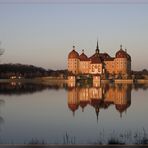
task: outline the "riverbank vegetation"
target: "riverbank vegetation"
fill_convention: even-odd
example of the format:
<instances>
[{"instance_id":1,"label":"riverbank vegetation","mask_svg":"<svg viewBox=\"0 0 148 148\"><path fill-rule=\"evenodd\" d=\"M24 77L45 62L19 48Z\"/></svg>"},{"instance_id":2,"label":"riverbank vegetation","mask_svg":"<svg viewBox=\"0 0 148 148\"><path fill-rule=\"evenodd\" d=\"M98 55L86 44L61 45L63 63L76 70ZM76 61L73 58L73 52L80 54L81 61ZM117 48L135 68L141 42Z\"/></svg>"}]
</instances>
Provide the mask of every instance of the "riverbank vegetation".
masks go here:
<instances>
[{"instance_id":1,"label":"riverbank vegetation","mask_svg":"<svg viewBox=\"0 0 148 148\"><path fill-rule=\"evenodd\" d=\"M148 79L148 70L146 69L144 69L140 71L132 71L132 76L133 74L134 78L139 79Z\"/></svg>"},{"instance_id":2,"label":"riverbank vegetation","mask_svg":"<svg viewBox=\"0 0 148 148\"><path fill-rule=\"evenodd\" d=\"M68 145L75 146L79 145L80 146L91 146L95 145L106 146L119 146L123 145L128 146L147 146L148 144L148 134L145 130L144 127L142 131L133 132L131 131L125 131L122 133L116 133L114 130L108 137L104 131L99 133L98 137L96 141L86 141L80 142L80 139L77 137L73 136L73 135L66 132L63 136L63 137L57 139L56 142L51 142L50 139L46 140L43 139L33 138L27 141L26 139L23 143L19 144L17 144L17 146L21 145L22 146L57 146L59 145L64 146ZM13 141L8 142L10 141L5 142L1 140L0 143L0 144L13 146L16 143Z\"/></svg>"},{"instance_id":3,"label":"riverbank vegetation","mask_svg":"<svg viewBox=\"0 0 148 148\"><path fill-rule=\"evenodd\" d=\"M49 69L47 70L41 67L34 66L32 65L17 64L13 64L9 63L11 64L0 64L0 79L8 79L13 78L11 79L18 78L27 78L44 77L48 76L61 77L66 77L67 73L67 70L53 70Z\"/></svg>"}]
</instances>

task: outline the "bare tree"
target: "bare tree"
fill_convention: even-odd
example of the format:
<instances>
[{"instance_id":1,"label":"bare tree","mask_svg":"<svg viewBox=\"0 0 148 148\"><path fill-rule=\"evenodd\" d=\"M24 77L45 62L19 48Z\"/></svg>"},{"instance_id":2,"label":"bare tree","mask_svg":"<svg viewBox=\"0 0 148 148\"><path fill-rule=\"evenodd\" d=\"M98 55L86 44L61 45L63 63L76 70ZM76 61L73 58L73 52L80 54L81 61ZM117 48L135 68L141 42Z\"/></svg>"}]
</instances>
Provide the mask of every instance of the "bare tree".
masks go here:
<instances>
[{"instance_id":1,"label":"bare tree","mask_svg":"<svg viewBox=\"0 0 148 148\"><path fill-rule=\"evenodd\" d=\"M0 48L0 56L3 55L4 51L4 49ZM1 45L1 40L0 42L0 47Z\"/></svg>"},{"instance_id":2,"label":"bare tree","mask_svg":"<svg viewBox=\"0 0 148 148\"><path fill-rule=\"evenodd\" d=\"M0 56L3 55L4 51L4 49L0 49Z\"/></svg>"}]
</instances>

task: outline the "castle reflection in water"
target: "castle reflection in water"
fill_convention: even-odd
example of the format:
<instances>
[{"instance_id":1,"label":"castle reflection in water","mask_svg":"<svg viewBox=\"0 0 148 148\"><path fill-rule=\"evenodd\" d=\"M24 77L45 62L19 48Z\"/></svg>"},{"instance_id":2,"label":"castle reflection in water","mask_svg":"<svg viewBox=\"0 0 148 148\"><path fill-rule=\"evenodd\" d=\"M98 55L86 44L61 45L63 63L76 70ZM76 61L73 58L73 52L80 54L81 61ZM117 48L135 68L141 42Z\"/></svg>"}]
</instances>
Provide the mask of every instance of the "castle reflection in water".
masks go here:
<instances>
[{"instance_id":1,"label":"castle reflection in water","mask_svg":"<svg viewBox=\"0 0 148 148\"><path fill-rule=\"evenodd\" d=\"M98 117L100 109L107 109L110 105L114 105L116 110L120 113L120 117L122 117L122 113L125 112L126 112L127 108L131 105L131 86L125 84L123 85L120 84L112 86L110 85L105 85L98 87L68 87L68 106L69 108L73 113L74 116L79 107L83 109L81 110L84 111L87 106L92 106L95 110L97 118L98 121Z\"/></svg>"}]
</instances>

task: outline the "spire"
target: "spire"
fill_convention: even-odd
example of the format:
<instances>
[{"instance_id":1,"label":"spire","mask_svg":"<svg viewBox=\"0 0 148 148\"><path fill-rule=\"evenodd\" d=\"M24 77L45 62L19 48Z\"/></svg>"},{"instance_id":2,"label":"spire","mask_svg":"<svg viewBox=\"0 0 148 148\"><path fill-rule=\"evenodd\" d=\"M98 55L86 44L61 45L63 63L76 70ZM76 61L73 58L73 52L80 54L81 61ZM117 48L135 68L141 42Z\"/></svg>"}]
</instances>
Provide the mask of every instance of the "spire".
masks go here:
<instances>
[{"instance_id":1,"label":"spire","mask_svg":"<svg viewBox=\"0 0 148 148\"><path fill-rule=\"evenodd\" d=\"M73 50L75 50L75 46L73 46Z\"/></svg>"},{"instance_id":2,"label":"spire","mask_svg":"<svg viewBox=\"0 0 148 148\"><path fill-rule=\"evenodd\" d=\"M99 107L97 107L95 108L97 119L97 124L98 122L99 111Z\"/></svg>"},{"instance_id":3,"label":"spire","mask_svg":"<svg viewBox=\"0 0 148 148\"><path fill-rule=\"evenodd\" d=\"M99 49L98 40L97 41L96 51L97 55L99 53Z\"/></svg>"},{"instance_id":4,"label":"spire","mask_svg":"<svg viewBox=\"0 0 148 148\"><path fill-rule=\"evenodd\" d=\"M82 53L84 53L84 49L82 49Z\"/></svg>"},{"instance_id":5,"label":"spire","mask_svg":"<svg viewBox=\"0 0 148 148\"><path fill-rule=\"evenodd\" d=\"M97 39L97 45L96 49L98 49L99 51L98 41Z\"/></svg>"},{"instance_id":6,"label":"spire","mask_svg":"<svg viewBox=\"0 0 148 148\"><path fill-rule=\"evenodd\" d=\"M122 50L122 43L120 46L120 50Z\"/></svg>"}]
</instances>

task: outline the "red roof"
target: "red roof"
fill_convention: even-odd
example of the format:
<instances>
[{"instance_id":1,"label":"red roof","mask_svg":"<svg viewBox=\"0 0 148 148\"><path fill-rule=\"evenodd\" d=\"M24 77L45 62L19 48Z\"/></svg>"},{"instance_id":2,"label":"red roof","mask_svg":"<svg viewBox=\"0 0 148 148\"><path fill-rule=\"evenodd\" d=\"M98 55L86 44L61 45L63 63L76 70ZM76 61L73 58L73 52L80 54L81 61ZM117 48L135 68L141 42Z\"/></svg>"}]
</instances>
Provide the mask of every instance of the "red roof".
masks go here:
<instances>
[{"instance_id":1,"label":"red roof","mask_svg":"<svg viewBox=\"0 0 148 148\"><path fill-rule=\"evenodd\" d=\"M89 58L90 61L96 54L97 53L94 54L90 57Z\"/></svg>"},{"instance_id":2,"label":"red roof","mask_svg":"<svg viewBox=\"0 0 148 148\"><path fill-rule=\"evenodd\" d=\"M102 61L103 60L110 58L109 54L105 53L100 53L99 55Z\"/></svg>"},{"instance_id":3,"label":"red roof","mask_svg":"<svg viewBox=\"0 0 148 148\"><path fill-rule=\"evenodd\" d=\"M92 61L93 65L95 63L102 63L102 61L112 61L115 59L111 57L110 56L108 53L100 53L98 54L96 53L94 54L90 57L88 58ZM97 58L96 59L96 57L97 57Z\"/></svg>"},{"instance_id":4,"label":"red roof","mask_svg":"<svg viewBox=\"0 0 148 148\"><path fill-rule=\"evenodd\" d=\"M124 50L120 49L120 50L116 52L116 58L127 58L127 54Z\"/></svg>"},{"instance_id":5,"label":"red roof","mask_svg":"<svg viewBox=\"0 0 148 148\"><path fill-rule=\"evenodd\" d=\"M74 49L69 53L68 58L68 59L72 59L77 58L78 60L79 56L78 51L77 53Z\"/></svg>"},{"instance_id":6,"label":"red roof","mask_svg":"<svg viewBox=\"0 0 148 148\"><path fill-rule=\"evenodd\" d=\"M88 61L89 60L87 56L83 53L79 56L80 61Z\"/></svg>"},{"instance_id":7,"label":"red roof","mask_svg":"<svg viewBox=\"0 0 148 148\"><path fill-rule=\"evenodd\" d=\"M97 53L95 54L91 57L90 57L92 65L93 64L97 64L102 63L100 58L98 54Z\"/></svg>"},{"instance_id":8,"label":"red roof","mask_svg":"<svg viewBox=\"0 0 148 148\"><path fill-rule=\"evenodd\" d=\"M125 51L121 49L116 53L116 58L125 58L130 61L131 61L131 56Z\"/></svg>"}]
</instances>

